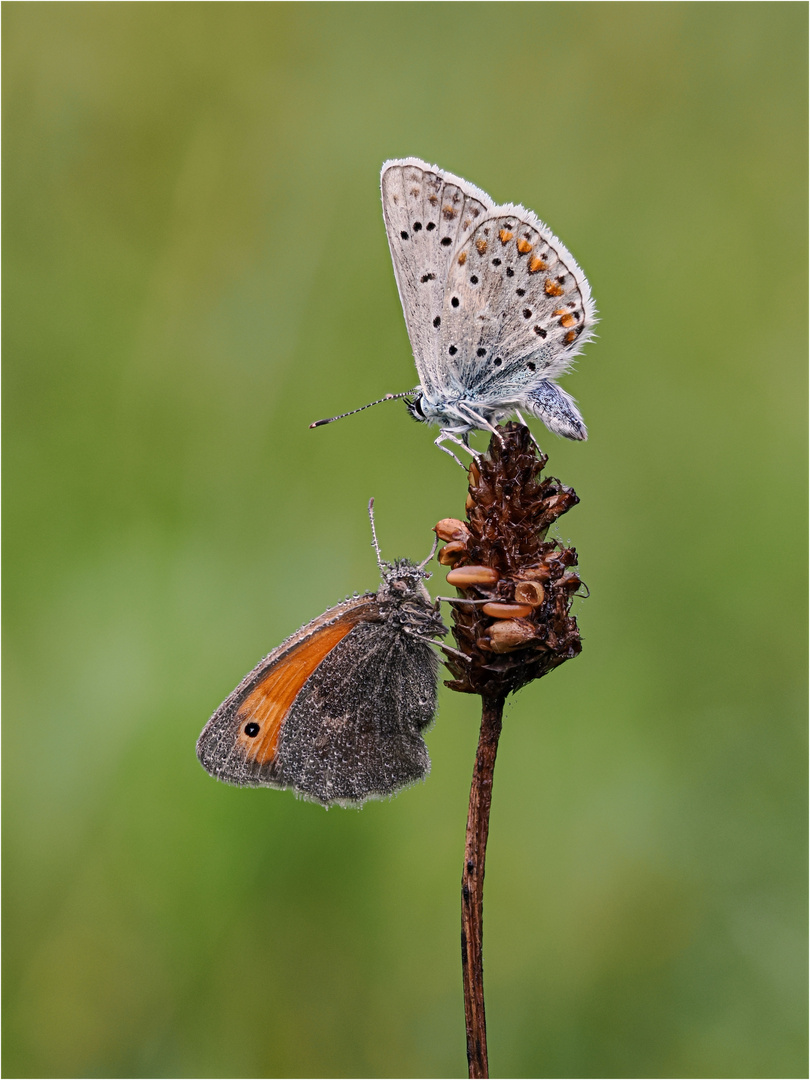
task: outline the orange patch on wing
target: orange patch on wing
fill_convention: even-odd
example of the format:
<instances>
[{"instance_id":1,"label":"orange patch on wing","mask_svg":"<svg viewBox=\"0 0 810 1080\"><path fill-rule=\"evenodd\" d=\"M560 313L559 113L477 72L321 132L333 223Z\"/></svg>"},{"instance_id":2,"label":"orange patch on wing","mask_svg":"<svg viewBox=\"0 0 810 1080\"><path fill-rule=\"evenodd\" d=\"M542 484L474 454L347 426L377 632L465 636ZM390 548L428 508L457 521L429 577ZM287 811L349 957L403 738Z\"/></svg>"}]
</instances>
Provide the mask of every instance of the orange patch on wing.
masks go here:
<instances>
[{"instance_id":1,"label":"orange patch on wing","mask_svg":"<svg viewBox=\"0 0 810 1080\"><path fill-rule=\"evenodd\" d=\"M453 206L445 205L442 210L443 215L447 220L451 220L456 217L457 211Z\"/></svg>"},{"instance_id":2,"label":"orange patch on wing","mask_svg":"<svg viewBox=\"0 0 810 1080\"><path fill-rule=\"evenodd\" d=\"M547 279L544 286L545 293L550 296L560 296L564 294L564 289L557 283L549 279Z\"/></svg>"},{"instance_id":3,"label":"orange patch on wing","mask_svg":"<svg viewBox=\"0 0 810 1080\"><path fill-rule=\"evenodd\" d=\"M462 252L458 257L458 262L460 266L466 264L467 256L466 252Z\"/></svg>"},{"instance_id":4,"label":"orange patch on wing","mask_svg":"<svg viewBox=\"0 0 810 1080\"><path fill-rule=\"evenodd\" d=\"M241 729L237 741L244 751L248 760L256 760L261 764L268 764L274 757L282 725L298 693L329 652L362 620L362 607L345 614L335 622L320 629L307 639L295 645L282 656L244 700L237 711ZM243 728L250 722L258 724L260 729L257 735L249 737Z\"/></svg>"},{"instance_id":5,"label":"orange patch on wing","mask_svg":"<svg viewBox=\"0 0 810 1080\"><path fill-rule=\"evenodd\" d=\"M576 319L574 315L570 313L565 313L560 320L560 325L566 328L570 328L576 324Z\"/></svg>"},{"instance_id":6,"label":"orange patch on wing","mask_svg":"<svg viewBox=\"0 0 810 1080\"><path fill-rule=\"evenodd\" d=\"M538 256L533 256L528 265L529 272L534 273L538 271L547 269L547 264Z\"/></svg>"},{"instance_id":7,"label":"orange patch on wing","mask_svg":"<svg viewBox=\"0 0 810 1080\"><path fill-rule=\"evenodd\" d=\"M576 330L570 330L565 336L565 342L570 344L576 340L577 334Z\"/></svg>"},{"instance_id":8,"label":"orange patch on wing","mask_svg":"<svg viewBox=\"0 0 810 1080\"><path fill-rule=\"evenodd\" d=\"M479 253L479 254L483 255L487 250L487 241L483 238L479 238L475 243L475 245Z\"/></svg>"},{"instance_id":9,"label":"orange patch on wing","mask_svg":"<svg viewBox=\"0 0 810 1080\"><path fill-rule=\"evenodd\" d=\"M513 238L513 233L504 228L499 231L499 238L502 244L506 244L510 240Z\"/></svg>"},{"instance_id":10,"label":"orange patch on wing","mask_svg":"<svg viewBox=\"0 0 810 1080\"><path fill-rule=\"evenodd\" d=\"M533 245L525 239L519 239L517 242L517 247L518 251L522 254L526 254L533 249Z\"/></svg>"}]
</instances>

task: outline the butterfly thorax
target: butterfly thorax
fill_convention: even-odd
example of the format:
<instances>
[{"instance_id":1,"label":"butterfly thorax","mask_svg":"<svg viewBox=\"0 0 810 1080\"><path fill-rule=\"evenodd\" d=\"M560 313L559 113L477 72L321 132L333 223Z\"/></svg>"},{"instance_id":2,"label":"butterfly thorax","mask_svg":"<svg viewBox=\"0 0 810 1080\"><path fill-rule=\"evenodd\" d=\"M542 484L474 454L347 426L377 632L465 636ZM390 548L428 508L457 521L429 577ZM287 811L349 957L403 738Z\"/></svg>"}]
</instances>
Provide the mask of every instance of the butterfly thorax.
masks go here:
<instances>
[{"instance_id":1,"label":"butterfly thorax","mask_svg":"<svg viewBox=\"0 0 810 1080\"><path fill-rule=\"evenodd\" d=\"M469 394L431 398L419 388L412 399L405 402L411 416L419 422L438 425L444 430L459 434L502 422L514 411L513 407L506 406L502 403L495 405L485 401L478 400ZM471 413L483 419L487 423L474 424Z\"/></svg>"},{"instance_id":2,"label":"butterfly thorax","mask_svg":"<svg viewBox=\"0 0 810 1080\"><path fill-rule=\"evenodd\" d=\"M376 597L381 618L390 626L406 632L428 637L447 634L447 629L434 607L430 596L424 584L425 571L408 560L399 560L393 564L384 564L384 576Z\"/></svg>"}]
</instances>

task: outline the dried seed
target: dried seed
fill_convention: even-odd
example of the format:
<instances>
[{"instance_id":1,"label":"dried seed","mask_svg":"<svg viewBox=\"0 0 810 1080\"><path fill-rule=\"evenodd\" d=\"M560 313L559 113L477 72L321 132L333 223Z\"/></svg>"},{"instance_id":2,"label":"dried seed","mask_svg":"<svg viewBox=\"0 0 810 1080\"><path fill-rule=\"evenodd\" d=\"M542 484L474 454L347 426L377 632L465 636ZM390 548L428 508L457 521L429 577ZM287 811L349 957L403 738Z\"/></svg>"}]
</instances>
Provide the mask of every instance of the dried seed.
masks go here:
<instances>
[{"instance_id":1,"label":"dried seed","mask_svg":"<svg viewBox=\"0 0 810 1080\"><path fill-rule=\"evenodd\" d=\"M461 567L450 571L447 576L448 584L461 588L471 585L480 585L495 584L499 579L499 573L491 567L473 565Z\"/></svg>"},{"instance_id":2,"label":"dried seed","mask_svg":"<svg viewBox=\"0 0 810 1080\"><path fill-rule=\"evenodd\" d=\"M518 603L530 605L532 608L538 607L543 603L545 596L545 591L542 585L537 581L524 581L518 583L515 587L515 599Z\"/></svg>"},{"instance_id":3,"label":"dried seed","mask_svg":"<svg viewBox=\"0 0 810 1080\"><path fill-rule=\"evenodd\" d=\"M440 550L437 556L437 560L440 565L453 566L466 552L467 547L465 542L461 541L453 541Z\"/></svg>"},{"instance_id":4,"label":"dried seed","mask_svg":"<svg viewBox=\"0 0 810 1080\"><path fill-rule=\"evenodd\" d=\"M458 519L452 518L446 518L439 521L434 527L434 531L441 541L465 541L470 535L469 530L466 524Z\"/></svg>"},{"instance_id":5,"label":"dried seed","mask_svg":"<svg viewBox=\"0 0 810 1080\"><path fill-rule=\"evenodd\" d=\"M511 619L524 618L532 613L533 609L531 605L527 604L502 602L491 602L483 605L482 610L484 614L490 617L498 619Z\"/></svg>"}]
</instances>

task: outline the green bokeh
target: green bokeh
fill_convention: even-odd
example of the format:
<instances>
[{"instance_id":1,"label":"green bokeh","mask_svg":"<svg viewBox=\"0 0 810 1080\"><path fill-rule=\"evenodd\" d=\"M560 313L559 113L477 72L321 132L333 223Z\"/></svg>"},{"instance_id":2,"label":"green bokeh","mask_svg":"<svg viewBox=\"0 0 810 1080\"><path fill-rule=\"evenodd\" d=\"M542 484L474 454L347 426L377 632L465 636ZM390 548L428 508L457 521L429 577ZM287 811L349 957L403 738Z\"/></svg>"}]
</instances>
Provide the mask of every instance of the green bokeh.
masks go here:
<instances>
[{"instance_id":1,"label":"green bokeh","mask_svg":"<svg viewBox=\"0 0 810 1080\"><path fill-rule=\"evenodd\" d=\"M215 783L197 765L193 744L206 718L259 657L323 608L377 581L364 506L374 494L383 554L424 556L436 519L463 511L465 479L397 402L312 433L309 421L413 385L415 377L381 219L377 179L383 159L415 154L467 178L501 201L522 201L551 224L587 271L601 315L599 335L565 385L580 401L592 438L576 445L537 432L551 454L550 468L582 496L560 531L577 546L591 598L577 603L584 654L510 703L498 761L486 891L487 998L492 1075L519 1077L795 1077L805 1075L805 831L806 5L794 3L266 3L17 3L4 5L5 295L5 1076L454 1077L466 1075L459 954L459 887L467 793L477 731L476 700L442 690L429 782L361 812L324 810L275 791L237 791Z\"/></svg>"}]
</instances>

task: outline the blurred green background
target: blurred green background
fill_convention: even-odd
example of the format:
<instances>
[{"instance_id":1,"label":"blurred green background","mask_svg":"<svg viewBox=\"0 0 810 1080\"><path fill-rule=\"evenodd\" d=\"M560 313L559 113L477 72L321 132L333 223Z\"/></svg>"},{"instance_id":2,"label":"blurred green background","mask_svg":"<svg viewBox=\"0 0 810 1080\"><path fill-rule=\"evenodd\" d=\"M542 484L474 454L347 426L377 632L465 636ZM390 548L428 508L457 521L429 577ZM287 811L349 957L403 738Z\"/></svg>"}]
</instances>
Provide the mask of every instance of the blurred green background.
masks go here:
<instances>
[{"instance_id":1,"label":"blurred green background","mask_svg":"<svg viewBox=\"0 0 810 1080\"><path fill-rule=\"evenodd\" d=\"M327 813L284 792L230 790L201 771L193 745L207 717L257 660L302 623L377 578L365 507L373 494L384 555L423 557L436 519L464 511L465 480L398 402L314 432L308 422L412 386L416 380L383 228L377 176L385 158L415 154L469 179L500 201L521 201L550 223L586 269L601 313L599 334L564 385L579 399L592 438L572 445L534 428L551 455L549 471L576 488L583 502L559 525L577 549L592 597L577 602L584 654L510 702L496 771L486 895L486 982L492 1075L519 1077L792 1077L805 1075L805 818L806 18L805 4L23 3L4 5L5 295L5 1076L454 1077L466 1075L459 955L459 889L467 795L477 733L477 700L442 690L429 781L389 802Z\"/></svg>"}]
</instances>

